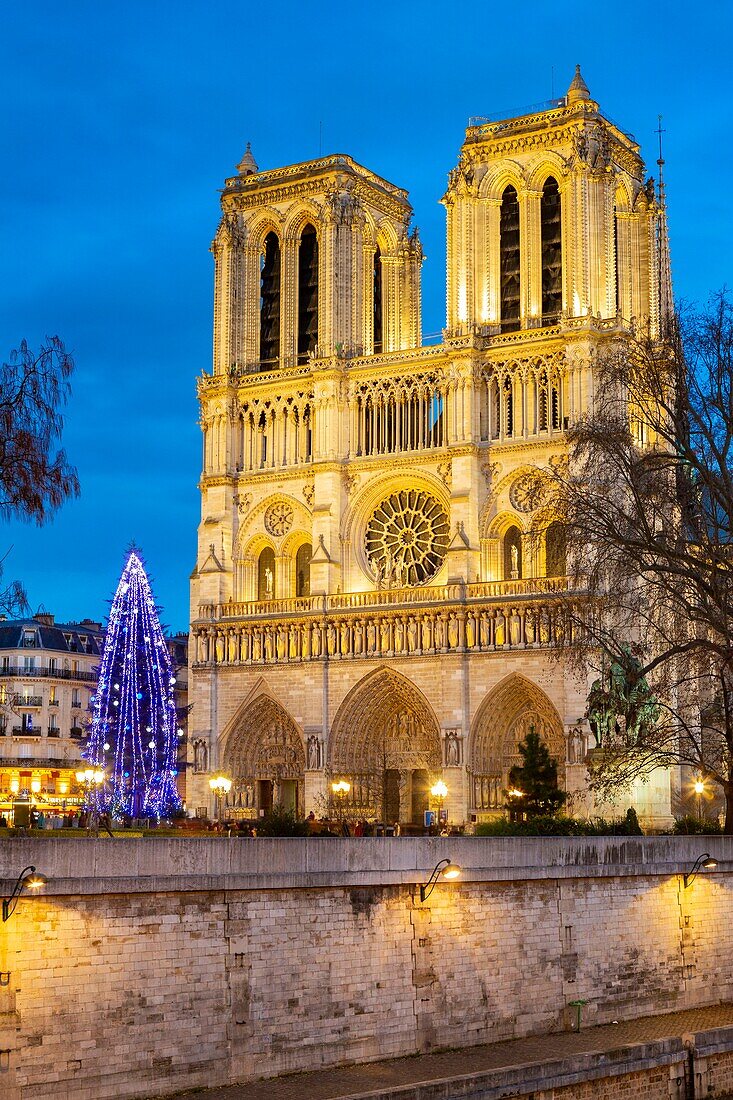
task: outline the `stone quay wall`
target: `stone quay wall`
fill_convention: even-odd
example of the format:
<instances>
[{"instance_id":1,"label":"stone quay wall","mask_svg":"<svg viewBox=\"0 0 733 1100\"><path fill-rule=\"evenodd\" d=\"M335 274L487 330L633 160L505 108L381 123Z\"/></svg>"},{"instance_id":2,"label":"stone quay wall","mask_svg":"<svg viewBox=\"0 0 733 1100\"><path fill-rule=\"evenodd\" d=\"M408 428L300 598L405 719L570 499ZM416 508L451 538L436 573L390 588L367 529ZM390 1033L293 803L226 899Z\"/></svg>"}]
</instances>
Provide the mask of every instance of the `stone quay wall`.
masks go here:
<instances>
[{"instance_id":1,"label":"stone quay wall","mask_svg":"<svg viewBox=\"0 0 733 1100\"><path fill-rule=\"evenodd\" d=\"M156 1096L183 1089L568 1029L576 1019L575 1001L583 1001L583 1026L733 1000L733 838L658 838L214 839L6 839L0 843L0 888L7 897L20 870L32 863L50 879L41 897L24 893L14 914L0 928L0 1095L6 1100ZM464 869L460 880L440 882L423 904L418 890L440 858L450 858ZM720 861L716 871L702 871L686 889L682 877L705 849Z\"/></svg>"}]
</instances>

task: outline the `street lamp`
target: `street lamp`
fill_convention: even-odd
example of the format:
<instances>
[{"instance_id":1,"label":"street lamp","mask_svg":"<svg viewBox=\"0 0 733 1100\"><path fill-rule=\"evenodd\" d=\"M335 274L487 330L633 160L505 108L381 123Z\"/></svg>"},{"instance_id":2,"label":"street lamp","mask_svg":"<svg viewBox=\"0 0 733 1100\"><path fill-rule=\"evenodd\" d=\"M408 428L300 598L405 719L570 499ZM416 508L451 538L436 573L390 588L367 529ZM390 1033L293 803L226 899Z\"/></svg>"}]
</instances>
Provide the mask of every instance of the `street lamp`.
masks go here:
<instances>
[{"instance_id":1,"label":"street lamp","mask_svg":"<svg viewBox=\"0 0 733 1100\"><path fill-rule=\"evenodd\" d=\"M21 871L9 898L2 899L2 922L7 921L14 911L21 893L24 887L35 891L47 883L47 877L37 872L35 866L29 865Z\"/></svg>"},{"instance_id":2,"label":"street lamp","mask_svg":"<svg viewBox=\"0 0 733 1100\"><path fill-rule=\"evenodd\" d=\"M230 790L232 786L232 780L224 775L219 775L209 780L209 785L216 798L216 819L220 821L221 815L221 800Z\"/></svg>"},{"instance_id":3,"label":"street lamp","mask_svg":"<svg viewBox=\"0 0 733 1100\"><path fill-rule=\"evenodd\" d=\"M460 876L462 870L460 866L452 863L451 859L445 858L437 862L432 872L427 883L420 885L420 899L422 903L429 897L440 876L450 880Z\"/></svg>"},{"instance_id":4,"label":"street lamp","mask_svg":"<svg viewBox=\"0 0 733 1100\"><path fill-rule=\"evenodd\" d=\"M702 797L705 792L705 786L704 781L699 777L694 784L694 791L697 797L697 817L700 822L702 819Z\"/></svg>"},{"instance_id":5,"label":"street lamp","mask_svg":"<svg viewBox=\"0 0 733 1100\"><path fill-rule=\"evenodd\" d=\"M442 804L448 793L448 789L446 785L442 780L438 780L430 790L431 796L438 801L438 825L440 825L441 817Z\"/></svg>"},{"instance_id":6,"label":"street lamp","mask_svg":"<svg viewBox=\"0 0 733 1100\"><path fill-rule=\"evenodd\" d=\"M701 870L715 869L718 865L718 860L713 857L708 853L704 853L697 858L690 871L683 875L683 882L685 890L692 882L699 872Z\"/></svg>"}]
</instances>

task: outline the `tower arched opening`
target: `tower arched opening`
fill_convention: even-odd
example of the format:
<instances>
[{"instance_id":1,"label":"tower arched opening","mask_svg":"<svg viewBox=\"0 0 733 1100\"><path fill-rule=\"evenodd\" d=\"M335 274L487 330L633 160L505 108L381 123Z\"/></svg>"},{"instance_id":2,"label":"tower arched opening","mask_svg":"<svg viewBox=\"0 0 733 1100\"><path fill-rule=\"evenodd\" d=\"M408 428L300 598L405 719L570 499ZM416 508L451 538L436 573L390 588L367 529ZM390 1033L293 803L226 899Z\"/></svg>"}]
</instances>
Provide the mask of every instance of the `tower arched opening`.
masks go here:
<instances>
[{"instance_id":1,"label":"tower arched opening","mask_svg":"<svg viewBox=\"0 0 733 1100\"><path fill-rule=\"evenodd\" d=\"M298 315L297 360L299 364L307 363L309 355L315 352L318 341L318 282L319 254L317 233L313 225L307 223L301 234L298 257Z\"/></svg>"},{"instance_id":2,"label":"tower arched opening","mask_svg":"<svg viewBox=\"0 0 733 1100\"><path fill-rule=\"evenodd\" d=\"M500 283L501 325L502 331L514 331L520 329L520 221L518 195L514 186L508 185L502 195L500 211Z\"/></svg>"},{"instance_id":3,"label":"tower arched opening","mask_svg":"<svg viewBox=\"0 0 733 1100\"><path fill-rule=\"evenodd\" d=\"M261 695L235 718L231 730L226 739L223 757L223 771L232 778L232 787L226 798L226 809L229 816L245 818L258 816L261 811L267 813L276 805L302 815L304 793L305 753L302 736L296 724L285 708L268 695Z\"/></svg>"},{"instance_id":4,"label":"tower arched opening","mask_svg":"<svg viewBox=\"0 0 733 1100\"><path fill-rule=\"evenodd\" d=\"M276 232L269 232L265 239L260 272L260 370L268 370L278 365L280 352L280 327L281 265L280 242Z\"/></svg>"},{"instance_id":5,"label":"tower arched opening","mask_svg":"<svg viewBox=\"0 0 733 1100\"><path fill-rule=\"evenodd\" d=\"M556 179L550 175L544 184L540 203L542 272L542 320L544 325L552 325L557 323L562 309L562 242L561 219L561 200L559 186Z\"/></svg>"}]
</instances>

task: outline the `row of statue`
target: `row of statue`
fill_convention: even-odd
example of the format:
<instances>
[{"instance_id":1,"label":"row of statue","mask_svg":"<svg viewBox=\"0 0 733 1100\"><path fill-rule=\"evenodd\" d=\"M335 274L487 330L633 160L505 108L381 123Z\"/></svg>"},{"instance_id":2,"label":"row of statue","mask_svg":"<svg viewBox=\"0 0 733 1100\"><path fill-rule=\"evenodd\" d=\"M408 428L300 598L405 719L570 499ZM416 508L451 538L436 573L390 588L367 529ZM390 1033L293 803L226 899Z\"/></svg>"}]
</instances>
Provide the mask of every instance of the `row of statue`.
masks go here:
<instances>
[{"instance_id":1,"label":"row of statue","mask_svg":"<svg viewBox=\"0 0 733 1100\"><path fill-rule=\"evenodd\" d=\"M214 627L199 629L196 634L196 658L199 663L279 662L333 657L412 654L531 645L548 646L561 643L570 627L559 607L549 605L524 609L514 607L476 612L444 612L391 617L383 616L274 625L268 623L234 628Z\"/></svg>"}]
</instances>

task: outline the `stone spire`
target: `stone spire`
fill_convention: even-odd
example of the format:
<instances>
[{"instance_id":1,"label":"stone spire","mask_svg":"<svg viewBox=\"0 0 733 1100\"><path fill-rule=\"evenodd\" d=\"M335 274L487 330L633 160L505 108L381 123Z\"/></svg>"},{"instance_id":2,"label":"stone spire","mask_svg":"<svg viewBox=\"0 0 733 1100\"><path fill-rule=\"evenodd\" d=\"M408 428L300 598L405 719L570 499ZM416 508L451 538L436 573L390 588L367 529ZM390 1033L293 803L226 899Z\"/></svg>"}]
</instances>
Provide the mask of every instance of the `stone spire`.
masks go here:
<instances>
[{"instance_id":1,"label":"stone spire","mask_svg":"<svg viewBox=\"0 0 733 1100\"><path fill-rule=\"evenodd\" d=\"M582 100L590 100L590 92L581 74L580 65L577 63L574 77L568 89L566 98L568 106L572 105Z\"/></svg>"},{"instance_id":2,"label":"stone spire","mask_svg":"<svg viewBox=\"0 0 733 1100\"><path fill-rule=\"evenodd\" d=\"M251 150L251 144L247 141L246 151L241 161L237 166L239 174L243 176L249 176L258 172L258 167Z\"/></svg>"}]
</instances>

